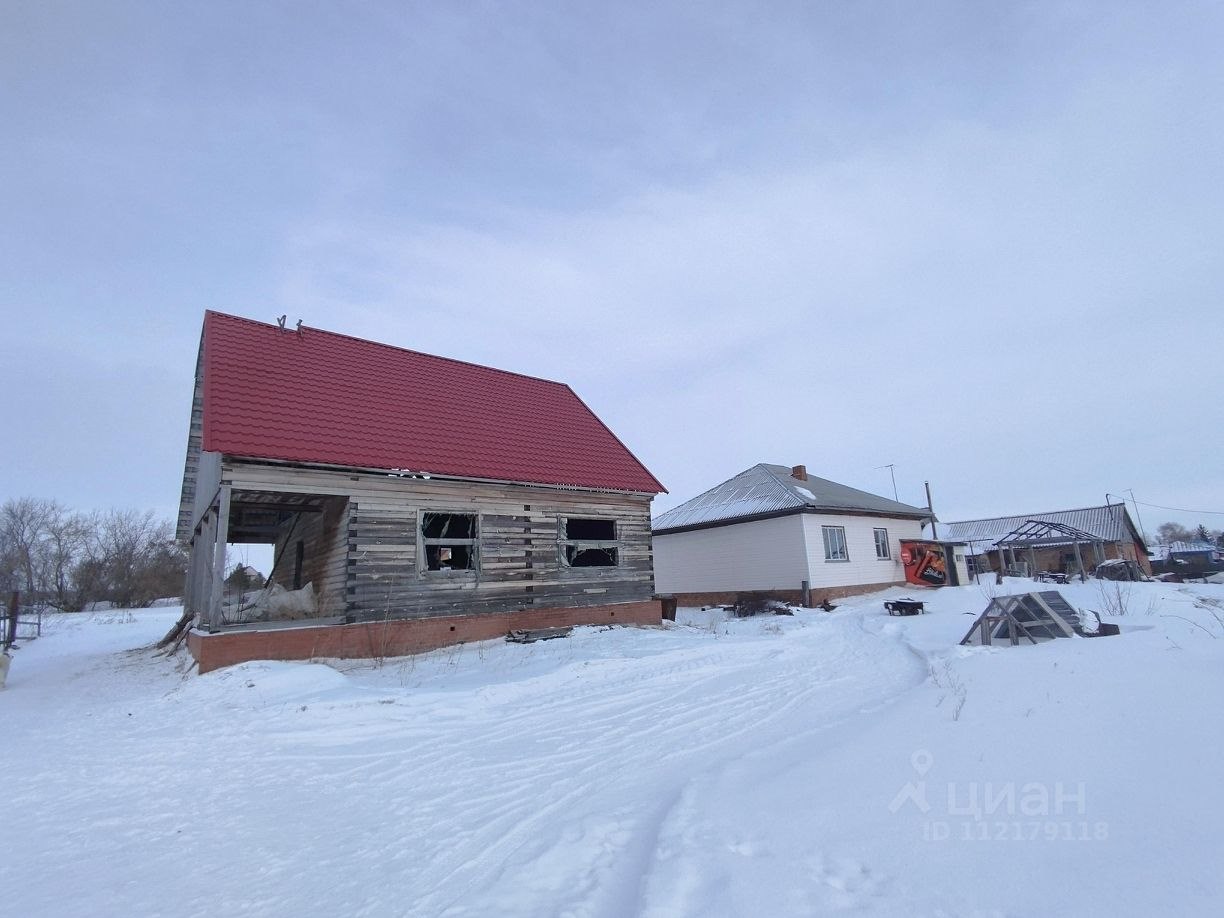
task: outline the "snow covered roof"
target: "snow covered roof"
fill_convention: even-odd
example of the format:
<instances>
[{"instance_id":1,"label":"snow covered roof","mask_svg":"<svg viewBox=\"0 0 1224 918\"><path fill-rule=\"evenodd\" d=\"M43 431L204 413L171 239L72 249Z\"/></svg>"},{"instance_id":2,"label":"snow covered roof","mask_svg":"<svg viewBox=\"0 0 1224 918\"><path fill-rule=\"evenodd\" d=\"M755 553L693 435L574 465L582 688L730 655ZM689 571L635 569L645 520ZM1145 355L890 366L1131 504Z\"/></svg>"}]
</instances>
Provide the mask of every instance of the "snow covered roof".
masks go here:
<instances>
[{"instance_id":1,"label":"snow covered roof","mask_svg":"<svg viewBox=\"0 0 1224 918\"><path fill-rule=\"evenodd\" d=\"M651 522L655 533L802 511L806 509L870 514L879 516L920 519L929 518L929 510L908 505L828 480L808 475L803 480L792 477L792 467L762 463L752 467L696 497L662 514Z\"/></svg>"},{"instance_id":2,"label":"snow covered roof","mask_svg":"<svg viewBox=\"0 0 1224 918\"><path fill-rule=\"evenodd\" d=\"M202 338L203 399L202 450L244 457L429 473L448 476L651 493L666 490L567 385L307 327L285 330L274 325L209 311L205 316Z\"/></svg>"},{"instance_id":3,"label":"snow covered roof","mask_svg":"<svg viewBox=\"0 0 1224 918\"><path fill-rule=\"evenodd\" d=\"M1198 553L1215 553L1221 550L1216 545L1210 542L1195 540L1197 541L1175 541L1169 544L1167 548L1167 554Z\"/></svg>"},{"instance_id":4,"label":"snow covered roof","mask_svg":"<svg viewBox=\"0 0 1224 918\"><path fill-rule=\"evenodd\" d=\"M1108 505L1069 510L1035 513L996 518L941 523L937 532L941 540L966 542L971 544L972 553L993 550L997 541L1030 521L1055 523L1081 530L1104 542L1117 542L1131 540L1142 541L1123 504Z\"/></svg>"}]
</instances>

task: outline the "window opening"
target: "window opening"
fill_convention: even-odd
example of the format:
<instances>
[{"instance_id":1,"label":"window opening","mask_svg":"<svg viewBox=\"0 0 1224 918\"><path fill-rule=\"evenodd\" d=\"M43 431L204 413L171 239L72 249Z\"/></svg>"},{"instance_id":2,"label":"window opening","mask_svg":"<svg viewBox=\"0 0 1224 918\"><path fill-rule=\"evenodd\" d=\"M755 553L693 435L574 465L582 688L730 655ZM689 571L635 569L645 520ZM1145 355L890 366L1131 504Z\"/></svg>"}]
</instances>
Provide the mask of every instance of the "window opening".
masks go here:
<instances>
[{"instance_id":1,"label":"window opening","mask_svg":"<svg viewBox=\"0 0 1224 918\"><path fill-rule=\"evenodd\" d=\"M826 561L849 561L846 543L844 526L822 526L822 530Z\"/></svg>"},{"instance_id":2,"label":"window opening","mask_svg":"<svg viewBox=\"0 0 1224 918\"><path fill-rule=\"evenodd\" d=\"M421 516L421 537L424 550L424 569L428 571L450 571L473 570L477 569L477 517L473 514L462 514L423 512Z\"/></svg>"},{"instance_id":3,"label":"window opening","mask_svg":"<svg viewBox=\"0 0 1224 918\"><path fill-rule=\"evenodd\" d=\"M890 547L887 528L875 528L873 531L877 558L883 560L891 560Z\"/></svg>"},{"instance_id":4,"label":"window opening","mask_svg":"<svg viewBox=\"0 0 1224 918\"><path fill-rule=\"evenodd\" d=\"M564 562L571 567L614 567L619 565L619 545L617 538L615 521L611 519L581 518L567 518L563 521L562 544Z\"/></svg>"}]
</instances>

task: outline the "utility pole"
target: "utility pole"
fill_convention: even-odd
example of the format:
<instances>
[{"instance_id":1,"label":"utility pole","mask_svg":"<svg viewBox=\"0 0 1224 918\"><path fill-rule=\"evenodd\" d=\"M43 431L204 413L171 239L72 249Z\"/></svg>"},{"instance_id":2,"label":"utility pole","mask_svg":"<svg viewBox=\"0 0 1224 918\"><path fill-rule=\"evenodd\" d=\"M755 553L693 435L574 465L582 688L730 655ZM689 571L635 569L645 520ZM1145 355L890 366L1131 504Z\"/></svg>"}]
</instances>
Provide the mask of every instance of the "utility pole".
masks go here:
<instances>
[{"instance_id":1,"label":"utility pole","mask_svg":"<svg viewBox=\"0 0 1224 918\"><path fill-rule=\"evenodd\" d=\"M928 509L930 513L932 534L932 540L937 540L937 535L935 515L933 510L933 506L929 481L924 482L928 504Z\"/></svg>"},{"instance_id":2,"label":"utility pole","mask_svg":"<svg viewBox=\"0 0 1224 918\"><path fill-rule=\"evenodd\" d=\"M1133 489L1128 488L1127 490L1130 495L1131 500L1136 512L1136 519L1140 526L1141 534L1145 544L1148 542L1147 538L1138 508L1138 504L1135 500L1133 493Z\"/></svg>"}]
</instances>

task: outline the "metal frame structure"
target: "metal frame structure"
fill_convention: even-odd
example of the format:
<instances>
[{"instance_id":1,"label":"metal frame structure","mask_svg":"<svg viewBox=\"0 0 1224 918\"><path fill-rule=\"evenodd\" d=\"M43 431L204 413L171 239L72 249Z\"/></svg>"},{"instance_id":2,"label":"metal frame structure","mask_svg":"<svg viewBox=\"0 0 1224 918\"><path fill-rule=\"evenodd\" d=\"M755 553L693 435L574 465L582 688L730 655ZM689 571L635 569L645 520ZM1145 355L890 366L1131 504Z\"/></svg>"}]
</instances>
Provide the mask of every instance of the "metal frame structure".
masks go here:
<instances>
[{"instance_id":1,"label":"metal frame structure","mask_svg":"<svg viewBox=\"0 0 1224 918\"><path fill-rule=\"evenodd\" d=\"M1094 567L1105 560L1104 541L1095 535L1065 524L1040 520L1029 520L995 543L1000 555L1000 568L1005 566L1005 551L1010 557L1010 564L1016 564L1016 550L1027 551L1030 572L1036 572L1036 549L1059 547L1069 545L1073 546L1081 582L1088 578L1080 546L1084 544L1093 546Z\"/></svg>"},{"instance_id":2,"label":"metal frame structure","mask_svg":"<svg viewBox=\"0 0 1224 918\"><path fill-rule=\"evenodd\" d=\"M960 643L986 646L1007 641L1013 646L1019 645L1022 638L1033 644L1046 640L1065 637L1072 637L1081 632L1081 624L1077 613L1060 594L1054 591L1027 593L995 598L972 625Z\"/></svg>"}]
</instances>

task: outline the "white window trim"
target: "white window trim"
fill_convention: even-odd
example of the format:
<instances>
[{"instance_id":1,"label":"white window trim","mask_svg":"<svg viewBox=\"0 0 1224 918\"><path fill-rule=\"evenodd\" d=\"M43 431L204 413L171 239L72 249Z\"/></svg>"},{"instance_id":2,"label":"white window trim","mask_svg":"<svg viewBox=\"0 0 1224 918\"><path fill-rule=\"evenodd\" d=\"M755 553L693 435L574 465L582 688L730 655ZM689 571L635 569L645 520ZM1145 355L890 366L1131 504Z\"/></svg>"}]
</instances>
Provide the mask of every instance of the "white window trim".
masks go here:
<instances>
[{"instance_id":1,"label":"white window trim","mask_svg":"<svg viewBox=\"0 0 1224 918\"><path fill-rule=\"evenodd\" d=\"M887 528L883 527L873 527L873 539L875 543L876 556L877 560L891 561L891 543ZM885 553L884 555L880 555L880 543L875 534L884 533L884 541L883 545Z\"/></svg>"},{"instance_id":2,"label":"white window trim","mask_svg":"<svg viewBox=\"0 0 1224 918\"><path fill-rule=\"evenodd\" d=\"M845 527L841 525L828 525L822 524L822 539L825 557L825 563L849 563L848 543L846 539ZM841 542L840 546L842 557L830 557L830 546L828 534L831 531L836 531L840 533L840 538Z\"/></svg>"}]
</instances>

